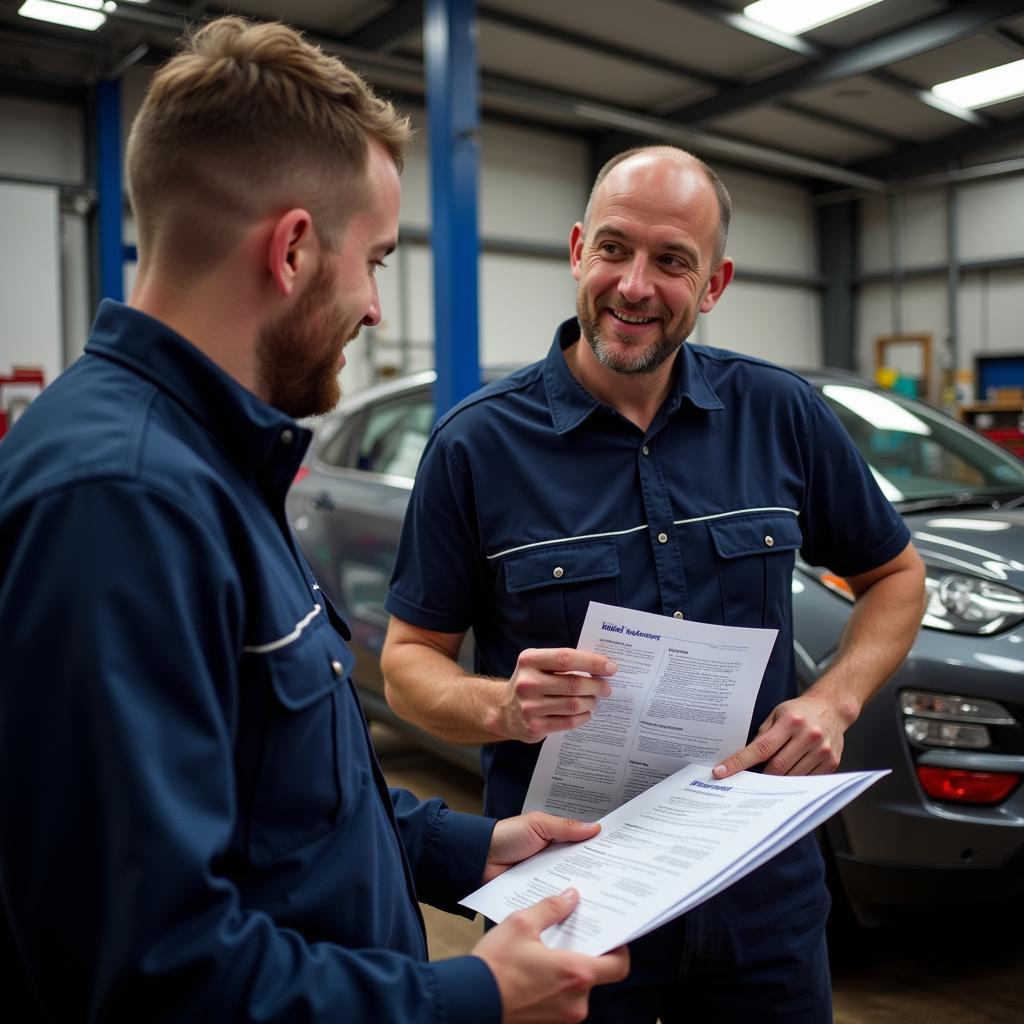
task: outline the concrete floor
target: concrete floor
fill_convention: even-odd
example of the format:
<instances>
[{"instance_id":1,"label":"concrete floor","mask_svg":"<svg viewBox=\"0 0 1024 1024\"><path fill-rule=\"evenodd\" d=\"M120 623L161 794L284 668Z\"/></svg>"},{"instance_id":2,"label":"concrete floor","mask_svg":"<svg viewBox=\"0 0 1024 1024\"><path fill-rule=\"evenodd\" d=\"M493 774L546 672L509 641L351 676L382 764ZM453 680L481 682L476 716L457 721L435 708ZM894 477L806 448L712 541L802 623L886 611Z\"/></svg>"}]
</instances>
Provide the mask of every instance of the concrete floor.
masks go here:
<instances>
[{"instance_id":1,"label":"concrete floor","mask_svg":"<svg viewBox=\"0 0 1024 1024\"><path fill-rule=\"evenodd\" d=\"M1024 1024L1024 929L1016 922L998 931L990 927L944 934L932 927L871 934L848 949L833 952L833 987L836 1024ZM375 724L373 728L376 746L390 784L407 788L423 797L441 795L453 809L472 812L480 810L481 779L421 751L410 748L393 733ZM469 952L482 933L481 921L471 922L424 907L432 958L439 959Z\"/></svg>"}]
</instances>

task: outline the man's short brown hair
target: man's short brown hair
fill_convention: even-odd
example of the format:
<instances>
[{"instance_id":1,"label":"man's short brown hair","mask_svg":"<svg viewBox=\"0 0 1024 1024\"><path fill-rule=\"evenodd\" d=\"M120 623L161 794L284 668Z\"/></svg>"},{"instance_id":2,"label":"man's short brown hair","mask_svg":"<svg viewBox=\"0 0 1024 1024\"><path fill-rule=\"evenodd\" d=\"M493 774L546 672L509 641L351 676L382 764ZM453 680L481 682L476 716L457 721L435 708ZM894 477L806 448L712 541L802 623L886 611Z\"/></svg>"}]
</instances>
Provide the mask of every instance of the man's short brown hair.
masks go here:
<instances>
[{"instance_id":1,"label":"man's short brown hair","mask_svg":"<svg viewBox=\"0 0 1024 1024\"><path fill-rule=\"evenodd\" d=\"M319 237L328 247L336 244L349 214L360 200L370 140L376 140L386 148L400 169L410 131L409 122L340 60L303 40L296 31L279 23L252 23L234 16L213 21L185 37L181 50L155 74L131 130L127 148L128 187L136 223L142 270L153 248L171 256L177 266L195 273L216 264L238 241L243 231L262 216L296 207L309 208Z\"/></svg>"}]
</instances>

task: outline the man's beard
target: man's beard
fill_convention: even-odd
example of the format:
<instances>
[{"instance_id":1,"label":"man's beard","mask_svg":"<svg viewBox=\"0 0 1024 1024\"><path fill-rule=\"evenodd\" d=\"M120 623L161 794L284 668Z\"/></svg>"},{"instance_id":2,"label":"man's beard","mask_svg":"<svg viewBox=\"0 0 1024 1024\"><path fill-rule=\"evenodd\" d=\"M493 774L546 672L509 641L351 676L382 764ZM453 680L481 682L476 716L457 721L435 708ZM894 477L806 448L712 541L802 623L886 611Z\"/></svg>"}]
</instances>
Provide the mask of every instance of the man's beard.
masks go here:
<instances>
[{"instance_id":1,"label":"man's beard","mask_svg":"<svg viewBox=\"0 0 1024 1024\"><path fill-rule=\"evenodd\" d=\"M696 322L697 310L691 310L677 331L669 333L662 318L659 336L653 343L646 346L636 345L635 349L624 352L617 351L609 344L599 320L605 306L599 306L593 314L588 307L582 289L577 290L577 318L583 335L600 363L612 371L626 375L639 375L653 372L676 354L691 332ZM659 312L637 305L621 302L615 308L634 316L652 316ZM623 334L622 339L628 343L628 339Z\"/></svg>"},{"instance_id":2,"label":"man's beard","mask_svg":"<svg viewBox=\"0 0 1024 1024\"><path fill-rule=\"evenodd\" d=\"M296 419L330 412L340 401L341 387L338 378L338 358L342 347L359 333L359 325L352 331L344 323L334 298L335 286L331 272L324 266L291 312L271 324L261 333L256 352L259 389L269 403Z\"/></svg>"}]
</instances>

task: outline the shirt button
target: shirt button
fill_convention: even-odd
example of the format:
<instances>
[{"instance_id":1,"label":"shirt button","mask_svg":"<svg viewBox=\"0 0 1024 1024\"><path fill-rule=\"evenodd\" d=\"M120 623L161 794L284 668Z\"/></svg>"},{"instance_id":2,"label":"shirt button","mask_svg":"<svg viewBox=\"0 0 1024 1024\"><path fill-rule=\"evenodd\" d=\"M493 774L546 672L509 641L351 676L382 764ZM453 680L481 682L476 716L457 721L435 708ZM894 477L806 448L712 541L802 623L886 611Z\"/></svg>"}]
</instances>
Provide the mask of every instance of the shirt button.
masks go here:
<instances>
[{"instance_id":1,"label":"shirt button","mask_svg":"<svg viewBox=\"0 0 1024 1024\"><path fill-rule=\"evenodd\" d=\"M645 445L643 445L641 450L643 455L649 455L650 451L649 446Z\"/></svg>"},{"instance_id":2,"label":"shirt button","mask_svg":"<svg viewBox=\"0 0 1024 1024\"><path fill-rule=\"evenodd\" d=\"M289 429L285 429L281 433L280 438L281 444L288 445L293 441L294 437L293 431Z\"/></svg>"},{"instance_id":3,"label":"shirt button","mask_svg":"<svg viewBox=\"0 0 1024 1024\"><path fill-rule=\"evenodd\" d=\"M337 660L331 660L331 668L334 675L340 679L343 674L343 666L341 662Z\"/></svg>"},{"instance_id":4,"label":"shirt button","mask_svg":"<svg viewBox=\"0 0 1024 1024\"><path fill-rule=\"evenodd\" d=\"M684 613L678 610L673 613L673 617L677 619L684 619Z\"/></svg>"},{"instance_id":5,"label":"shirt button","mask_svg":"<svg viewBox=\"0 0 1024 1024\"><path fill-rule=\"evenodd\" d=\"M553 574L554 578L559 579L564 576L564 570L561 566L553 568Z\"/></svg>"},{"instance_id":6,"label":"shirt button","mask_svg":"<svg viewBox=\"0 0 1024 1024\"><path fill-rule=\"evenodd\" d=\"M771 534L764 537L764 542L767 547L773 547L775 542Z\"/></svg>"},{"instance_id":7,"label":"shirt button","mask_svg":"<svg viewBox=\"0 0 1024 1024\"><path fill-rule=\"evenodd\" d=\"M657 538L660 543L664 544L668 542L668 535L663 532L658 534Z\"/></svg>"}]
</instances>

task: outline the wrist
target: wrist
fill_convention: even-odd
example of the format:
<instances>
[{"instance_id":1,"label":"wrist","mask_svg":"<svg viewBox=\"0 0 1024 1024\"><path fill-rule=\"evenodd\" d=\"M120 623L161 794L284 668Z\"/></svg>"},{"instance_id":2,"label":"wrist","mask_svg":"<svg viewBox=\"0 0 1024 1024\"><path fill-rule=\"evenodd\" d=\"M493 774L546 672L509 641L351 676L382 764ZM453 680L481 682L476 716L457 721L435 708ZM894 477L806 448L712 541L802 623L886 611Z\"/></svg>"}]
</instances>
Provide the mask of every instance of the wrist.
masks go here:
<instances>
[{"instance_id":1,"label":"wrist","mask_svg":"<svg viewBox=\"0 0 1024 1024\"><path fill-rule=\"evenodd\" d=\"M832 673L825 673L807 693L814 695L827 702L841 720L844 730L856 721L862 711L864 703L849 685Z\"/></svg>"}]
</instances>

